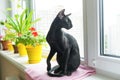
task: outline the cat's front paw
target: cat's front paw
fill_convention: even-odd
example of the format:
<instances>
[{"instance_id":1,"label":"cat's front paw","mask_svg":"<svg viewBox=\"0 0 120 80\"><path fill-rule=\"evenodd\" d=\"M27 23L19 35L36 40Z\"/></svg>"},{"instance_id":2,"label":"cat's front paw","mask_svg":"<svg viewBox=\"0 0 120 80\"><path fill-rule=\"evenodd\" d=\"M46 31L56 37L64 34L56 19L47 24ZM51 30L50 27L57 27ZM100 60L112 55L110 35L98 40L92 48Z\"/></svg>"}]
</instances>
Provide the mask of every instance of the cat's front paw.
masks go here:
<instances>
[{"instance_id":1,"label":"cat's front paw","mask_svg":"<svg viewBox=\"0 0 120 80\"><path fill-rule=\"evenodd\" d=\"M70 72L67 72L66 75L69 76L73 73Z\"/></svg>"},{"instance_id":2,"label":"cat's front paw","mask_svg":"<svg viewBox=\"0 0 120 80\"><path fill-rule=\"evenodd\" d=\"M65 75L69 76L73 73L68 71L63 73L65 74L63 75Z\"/></svg>"}]
</instances>

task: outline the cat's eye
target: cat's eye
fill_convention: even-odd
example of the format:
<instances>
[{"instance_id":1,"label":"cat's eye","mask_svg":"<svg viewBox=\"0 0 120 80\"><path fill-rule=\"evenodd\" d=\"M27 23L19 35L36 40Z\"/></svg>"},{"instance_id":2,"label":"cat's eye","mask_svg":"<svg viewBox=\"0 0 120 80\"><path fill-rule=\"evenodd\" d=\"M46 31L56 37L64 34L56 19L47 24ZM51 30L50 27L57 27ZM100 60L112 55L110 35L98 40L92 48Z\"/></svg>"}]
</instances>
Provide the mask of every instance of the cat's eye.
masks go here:
<instances>
[{"instance_id":1,"label":"cat's eye","mask_svg":"<svg viewBox=\"0 0 120 80\"><path fill-rule=\"evenodd\" d=\"M64 20L67 22L69 22L69 20L67 19Z\"/></svg>"}]
</instances>

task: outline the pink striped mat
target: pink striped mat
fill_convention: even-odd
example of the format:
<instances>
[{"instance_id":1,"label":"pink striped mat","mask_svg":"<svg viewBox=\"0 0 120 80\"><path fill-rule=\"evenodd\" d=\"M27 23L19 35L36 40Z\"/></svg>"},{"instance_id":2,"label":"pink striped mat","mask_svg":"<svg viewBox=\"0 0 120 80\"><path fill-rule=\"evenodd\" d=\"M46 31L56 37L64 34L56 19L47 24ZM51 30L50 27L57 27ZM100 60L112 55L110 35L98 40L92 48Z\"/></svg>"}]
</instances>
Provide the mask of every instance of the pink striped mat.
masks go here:
<instances>
[{"instance_id":1,"label":"pink striped mat","mask_svg":"<svg viewBox=\"0 0 120 80\"><path fill-rule=\"evenodd\" d=\"M87 66L80 65L78 69L76 70L78 71L73 72L71 76L57 77L50 77L47 75L46 66L47 65L35 64L31 66L26 69L25 68L26 76L26 80L81 80L91 75L95 74L95 69L92 68Z\"/></svg>"}]
</instances>

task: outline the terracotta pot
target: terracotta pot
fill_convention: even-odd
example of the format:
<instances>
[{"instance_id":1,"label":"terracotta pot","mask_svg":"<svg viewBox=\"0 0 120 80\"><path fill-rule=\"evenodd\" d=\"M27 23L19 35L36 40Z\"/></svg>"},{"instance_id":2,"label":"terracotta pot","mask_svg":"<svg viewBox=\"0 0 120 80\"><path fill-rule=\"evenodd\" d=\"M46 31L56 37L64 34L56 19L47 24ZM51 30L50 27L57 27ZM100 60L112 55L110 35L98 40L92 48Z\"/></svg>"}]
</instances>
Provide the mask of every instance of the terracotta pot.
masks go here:
<instances>
[{"instance_id":1,"label":"terracotta pot","mask_svg":"<svg viewBox=\"0 0 120 80\"><path fill-rule=\"evenodd\" d=\"M17 52L18 54L18 47L15 45L13 45L15 55Z\"/></svg>"},{"instance_id":2,"label":"terracotta pot","mask_svg":"<svg viewBox=\"0 0 120 80\"><path fill-rule=\"evenodd\" d=\"M1 40L2 46L3 51L4 50L8 50L8 44L12 42L11 41L5 40Z\"/></svg>"}]
</instances>

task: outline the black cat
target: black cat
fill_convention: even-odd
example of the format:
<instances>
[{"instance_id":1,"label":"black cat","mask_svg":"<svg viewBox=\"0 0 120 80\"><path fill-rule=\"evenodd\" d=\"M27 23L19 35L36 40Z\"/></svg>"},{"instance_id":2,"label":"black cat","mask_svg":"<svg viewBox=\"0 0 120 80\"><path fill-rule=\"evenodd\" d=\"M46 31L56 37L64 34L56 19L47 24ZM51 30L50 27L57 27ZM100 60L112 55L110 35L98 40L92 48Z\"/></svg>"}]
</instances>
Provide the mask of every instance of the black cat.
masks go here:
<instances>
[{"instance_id":1,"label":"black cat","mask_svg":"<svg viewBox=\"0 0 120 80\"><path fill-rule=\"evenodd\" d=\"M68 76L72 74L72 72L73 72L78 68L80 64L80 60L79 49L77 42L74 37L68 34L61 30L61 28L69 29L72 28L72 23L70 19L67 17L71 14L65 15L64 13L65 9L64 9L60 11L54 20L48 33L46 39L49 44L51 49L47 59L47 67L48 75L51 76L55 76L60 77L65 75L69 75ZM57 58L58 66L56 66L51 69L51 65L50 61L52 57L53 57L56 52L57 52Z\"/></svg>"}]
</instances>

